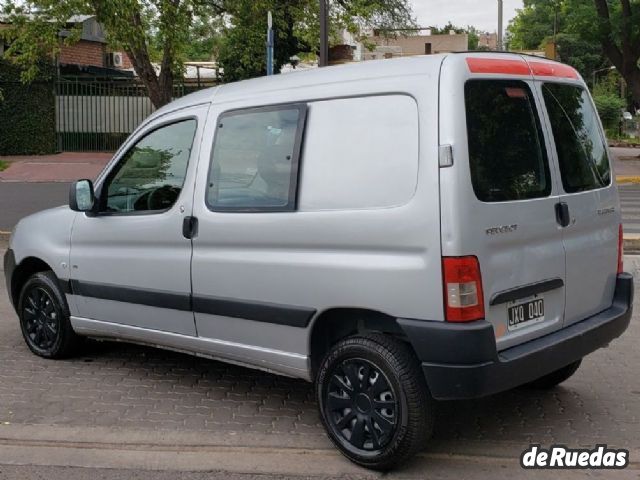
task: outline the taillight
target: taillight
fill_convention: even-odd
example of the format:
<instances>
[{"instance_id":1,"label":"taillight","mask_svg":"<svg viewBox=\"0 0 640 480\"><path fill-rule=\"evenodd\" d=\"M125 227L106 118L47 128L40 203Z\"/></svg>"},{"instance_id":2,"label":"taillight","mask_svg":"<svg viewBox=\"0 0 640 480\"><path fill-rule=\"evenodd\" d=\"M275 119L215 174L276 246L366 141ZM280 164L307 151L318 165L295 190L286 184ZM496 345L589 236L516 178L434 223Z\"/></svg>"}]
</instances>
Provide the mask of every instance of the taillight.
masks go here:
<instances>
[{"instance_id":1,"label":"taillight","mask_svg":"<svg viewBox=\"0 0 640 480\"><path fill-rule=\"evenodd\" d=\"M443 282L446 320L450 322L469 322L485 318L482 283L478 259L474 255L465 257L443 257L442 263L443 267Z\"/></svg>"},{"instance_id":2,"label":"taillight","mask_svg":"<svg viewBox=\"0 0 640 480\"><path fill-rule=\"evenodd\" d=\"M619 274L623 273L624 267L623 261L624 249L623 244L624 246L623 233L623 226L621 223L619 226L618 250L618 258L617 273Z\"/></svg>"}]
</instances>

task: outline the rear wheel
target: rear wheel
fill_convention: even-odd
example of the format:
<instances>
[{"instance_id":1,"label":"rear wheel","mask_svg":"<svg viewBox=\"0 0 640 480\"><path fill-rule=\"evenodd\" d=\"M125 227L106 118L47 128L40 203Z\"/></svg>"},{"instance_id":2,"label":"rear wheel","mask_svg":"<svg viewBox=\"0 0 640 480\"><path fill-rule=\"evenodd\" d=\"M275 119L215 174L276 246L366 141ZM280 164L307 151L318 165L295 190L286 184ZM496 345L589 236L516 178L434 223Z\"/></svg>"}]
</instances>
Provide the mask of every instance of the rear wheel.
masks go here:
<instances>
[{"instance_id":1,"label":"rear wheel","mask_svg":"<svg viewBox=\"0 0 640 480\"><path fill-rule=\"evenodd\" d=\"M536 380L527 384L528 387L538 389L551 389L570 378L577 371L581 364L582 359L579 360L553 372Z\"/></svg>"},{"instance_id":2,"label":"rear wheel","mask_svg":"<svg viewBox=\"0 0 640 480\"><path fill-rule=\"evenodd\" d=\"M406 461L423 447L432 433L434 414L434 402L429 392L418 362L413 353L405 343L381 334L350 337L337 343L328 353L322 363L316 379L316 393L322 420L331 440L342 453L352 461L364 467L379 470L387 470Z\"/></svg>"},{"instance_id":3,"label":"rear wheel","mask_svg":"<svg viewBox=\"0 0 640 480\"><path fill-rule=\"evenodd\" d=\"M28 346L32 352L41 357L55 359L68 357L75 352L80 340L73 330L69 318L69 312L65 297L59 286L58 281L52 271L35 273L26 282L21 292L18 305L18 311L22 334Z\"/></svg>"}]
</instances>

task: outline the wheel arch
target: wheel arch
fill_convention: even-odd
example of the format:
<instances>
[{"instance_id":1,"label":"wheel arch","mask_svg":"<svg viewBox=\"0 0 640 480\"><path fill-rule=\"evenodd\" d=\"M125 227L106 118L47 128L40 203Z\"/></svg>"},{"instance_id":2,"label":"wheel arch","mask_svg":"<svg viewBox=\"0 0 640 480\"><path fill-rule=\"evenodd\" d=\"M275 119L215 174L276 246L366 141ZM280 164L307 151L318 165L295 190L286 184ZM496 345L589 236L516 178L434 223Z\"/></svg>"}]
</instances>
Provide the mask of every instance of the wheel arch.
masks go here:
<instances>
[{"instance_id":1,"label":"wheel arch","mask_svg":"<svg viewBox=\"0 0 640 480\"><path fill-rule=\"evenodd\" d=\"M342 339L355 334L369 332L376 332L386 334L400 339L410 344L403 330L395 317L379 311L360 308L334 308L323 311L315 317L311 326L309 338L310 377L314 379L322 360L329 349L337 342Z\"/></svg>"},{"instance_id":2,"label":"wheel arch","mask_svg":"<svg viewBox=\"0 0 640 480\"><path fill-rule=\"evenodd\" d=\"M17 310L19 298L23 287L29 278L36 273L47 271L53 271L53 268L46 262L40 258L33 256L24 258L16 267L11 277L11 287L10 296L15 309Z\"/></svg>"}]
</instances>

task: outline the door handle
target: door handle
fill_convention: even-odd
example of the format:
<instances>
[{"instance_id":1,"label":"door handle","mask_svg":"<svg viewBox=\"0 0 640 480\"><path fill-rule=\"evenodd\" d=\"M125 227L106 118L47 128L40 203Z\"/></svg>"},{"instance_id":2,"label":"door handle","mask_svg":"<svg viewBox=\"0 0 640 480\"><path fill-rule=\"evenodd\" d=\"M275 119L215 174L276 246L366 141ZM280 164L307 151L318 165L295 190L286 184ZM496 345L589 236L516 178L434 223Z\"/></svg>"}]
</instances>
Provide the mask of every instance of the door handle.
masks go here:
<instances>
[{"instance_id":1,"label":"door handle","mask_svg":"<svg viewBox=\"0 0 640 480\"><path fill-rule=\"evenodd\" d=\"M184 237L187 239L192 239L197 235L198 225L198 221L197 217L190 216L186 216L183 220L182 232Z\"/></svg>"},{"instance_id":2,"label":"door handle","mask_svg":"<svg viewBox=\"0 0 640 480\"><path fill-rule=\"evenodd\" d=\"M569 226L571 222L569 208L568 204L564 202L560 202L555 205L556 217L557 222L562 228Z\"/></svg>"}]
</instances>

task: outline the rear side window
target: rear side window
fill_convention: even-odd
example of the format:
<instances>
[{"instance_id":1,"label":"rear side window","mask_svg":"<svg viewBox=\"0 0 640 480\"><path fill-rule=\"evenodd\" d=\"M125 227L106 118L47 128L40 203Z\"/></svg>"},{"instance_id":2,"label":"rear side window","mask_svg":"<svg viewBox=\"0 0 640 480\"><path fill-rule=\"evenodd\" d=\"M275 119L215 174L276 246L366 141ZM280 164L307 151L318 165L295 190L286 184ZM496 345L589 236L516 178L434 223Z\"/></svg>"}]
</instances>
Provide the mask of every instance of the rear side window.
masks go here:
<instances>
[{"instance_id":1,"label":"rear side window","mask_svg":"<svg viewBox=\"0 0 640 480\"><path fill-rule=\"evenodd\" d=\"M544 84L542 89L555 141L562 181L565 192L572 193L607 187L610 183L611 177L609 162L606 145L601 134L597 115L587 94L582 88L564 84Z\"/></svg>"},{"instance_id":2,"label":"rear side window","mask_svg":"<svg viewBox=\"0 0 640 480\"><path fill-rule=\"evenodd\" d=\"M212 158L207 194L207 205L214 211L241 211L249 212L272 211L290 211L295 209L297 196L298 167L302 133L306 114L306 105L289 105L228 112L219 118Z\"/></svg>"},{"instance_id":3,"label":"rear side window","mask_svg":"<svg viewBox=\"0 0 640 480\"><path fill-rule=\"evenodd\" d=\"M465 96L470 168L473 188L478 199L485 202L498 202L530 199L548 196L552 190L549 168L539 119L529 85L519 81L471 80L465 84Z\"/></svg>"}]
</instances>

